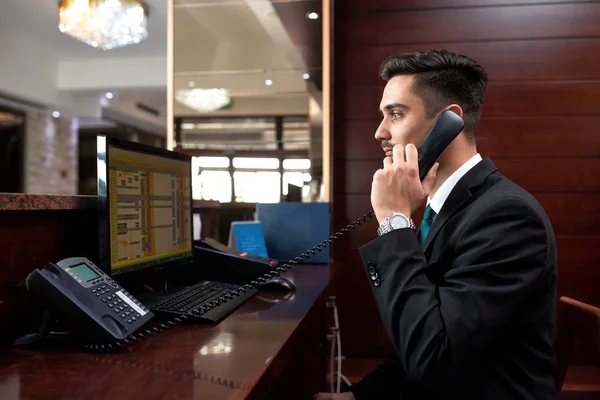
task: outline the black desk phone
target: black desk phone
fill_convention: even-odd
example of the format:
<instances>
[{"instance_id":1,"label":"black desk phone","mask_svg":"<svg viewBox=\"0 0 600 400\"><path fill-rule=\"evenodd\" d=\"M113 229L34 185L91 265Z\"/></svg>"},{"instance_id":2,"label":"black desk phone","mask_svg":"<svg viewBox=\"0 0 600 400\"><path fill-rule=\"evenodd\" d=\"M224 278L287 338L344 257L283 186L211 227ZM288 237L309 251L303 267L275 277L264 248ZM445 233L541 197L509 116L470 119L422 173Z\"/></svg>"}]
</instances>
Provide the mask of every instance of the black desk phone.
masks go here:
<instances>
[{"instance_id":1,"label":"black desk phone","mask_svg":"<svg viewBox=\"0 0 600 400\"><path fill-rule=\"evenodd\" d=\"M149 310L86 258L67 258L55 264L50 263L42 269L33 271L26 280L27 289L41 300L49 311L91 337L100 341L115 340L116 346L88 346L90 350L110 351L145 337L145 333L130 336L154 316ZM419 148L419 172L422 181L444 150L462 130L464 124L462 118L448 109L440 114ZM222 296L219 300L250 290L266 282L326 247L339 237L354 229L368 218L374 218L372 210L304 253L284 264L274 266L260 277ZM161 325L162 329L189 319L185 316L176 318ZM163 330L159 328L144 331L151 335Z\"/></svg>"},{"instance_id":2,"label":"black desk phone","mask_svg":"<svg viewBox=\"0 0 600 400\"><path fill-rule=\"evenodd\" d=\"M101 341L125 339L152 318L153 314L143 305L89 260L85 258L77 257L62 260L56 264L50 263L40 270L33 271L26 279L26 287L46 308L51 314L67 323L76 330L84 332L92 338Z\"/></svg>"}]
</instances>

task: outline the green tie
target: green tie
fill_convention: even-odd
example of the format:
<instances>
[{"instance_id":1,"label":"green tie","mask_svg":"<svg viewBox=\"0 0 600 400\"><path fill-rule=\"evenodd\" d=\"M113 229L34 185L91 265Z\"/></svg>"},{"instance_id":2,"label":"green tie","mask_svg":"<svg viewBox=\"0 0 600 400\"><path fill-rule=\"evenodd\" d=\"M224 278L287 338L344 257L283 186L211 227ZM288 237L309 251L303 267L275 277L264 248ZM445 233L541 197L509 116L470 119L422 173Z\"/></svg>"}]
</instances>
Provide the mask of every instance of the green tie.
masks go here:
<instances>
[{"instance_id":1,"label":"green tie","mask_svg":"<svg viewBox=\"0 0 600 400\"><path fill-rule=\"evenodd\" d=\"M426 237L430 230L433 220L437 213L431 209L430 205L427 205L424 214L423 219L420 226L419 235L419 241L422 248Z\"/></svg>"}]
</instances>

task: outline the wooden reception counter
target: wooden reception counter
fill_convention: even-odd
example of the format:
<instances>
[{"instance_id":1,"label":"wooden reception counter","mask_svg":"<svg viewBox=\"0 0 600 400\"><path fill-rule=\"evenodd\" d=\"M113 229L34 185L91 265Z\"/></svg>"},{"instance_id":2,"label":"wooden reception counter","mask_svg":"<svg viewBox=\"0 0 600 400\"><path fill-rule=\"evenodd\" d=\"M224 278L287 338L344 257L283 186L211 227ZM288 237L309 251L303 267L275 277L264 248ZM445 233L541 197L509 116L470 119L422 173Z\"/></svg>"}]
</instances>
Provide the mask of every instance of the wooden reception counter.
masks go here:
<instances>
[{"instance_id":1,"label":"wooden reception counter","mask_svg":"<svg viewBox=\"0 0 600 400\"><path fill-rule=\"evenodd\" d=\"M0 398L5 400L22 399L156 399L160 398L195 399L310 399L324 384L325 364L323 340L325 327L323 293L328 277L327 266L306 265L286 275L297 284L297 291L292 295L259 293L218 325L212 326L189 324L178 326L133 345L124 352L113 354L97 354L49 348L31 350L7 348L0 350Z\"/></svg>"},{"instance_id":2,"label":"wooden reception counter","mask_svg":"<svg viewBox=\"0 0 600 400\"><path fill-rule=\"evenodd\" d=\"M0 211L29 211L33 210L37 211L50 210L68 210L95 209L97 206L97 196L75 196L63 195L41 194L24 194L0 193Z\"/></svg>"},{"instance_id":3,"label":"wooden reception counter","mask_svg":"<svg viewBox=\"0 0 600 400\"><path fill-rule=\"evenodd\" d=\"M7 400L15 399L160 399L310 399L317 391L325 389L326 341L325 290L330 276L327 265L303 265L285 275L297 285L296 293L259 293L217 325L186 324L177 326L133 345L121 352L112 354L96 354L63 347L48 342L35 348L12 348L9 343L29 302L16 287L33 269L63 258L78 255L86 255L95 248L95 196L50 196L0 195L0 330L3 342L0 346L0 398Z\"/></svg>"}]
</instances>

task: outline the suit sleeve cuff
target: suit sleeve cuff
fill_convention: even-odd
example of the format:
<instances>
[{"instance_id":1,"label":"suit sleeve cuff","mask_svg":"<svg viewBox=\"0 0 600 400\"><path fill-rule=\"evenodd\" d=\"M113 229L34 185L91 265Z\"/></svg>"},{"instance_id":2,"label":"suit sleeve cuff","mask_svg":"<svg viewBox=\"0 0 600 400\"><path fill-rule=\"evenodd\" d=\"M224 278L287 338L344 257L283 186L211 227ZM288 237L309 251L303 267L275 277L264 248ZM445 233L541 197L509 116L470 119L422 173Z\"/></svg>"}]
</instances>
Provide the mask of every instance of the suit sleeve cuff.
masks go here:
<instances>
[{"instance_id":1,"label":"suit sleeve cuff","mask_svg":"<svg viewBox=\"0 0 600 400\"><path fill-rule=\"evenodd\" d=\"M359 248L359 253L366 269L367 275L372 286L379 287L381 283L381 279L376 279L383 273L379 269L387 265L393 265L398 259L398 252L419 257L423 257L417 236L414 230L410 228L402 228L387 233L375 239Z\"/></svg>"},{"instance_id":2,"label":"suit sleeve cuff","mask_svg":"<svg viewBox=\"0 0 600 400\"><path fill-rule=\"evenodd\" d=\"M393 230L381 236L380 236L360 247L359 251L363 259L368 258L376 259L379 252L386 248L391 244L397 252L398 246L404 246L408 249L420 248L420 244L418 240L416 232L411 228L402 228L400 229Z\"/></svg>"}]
</instances>

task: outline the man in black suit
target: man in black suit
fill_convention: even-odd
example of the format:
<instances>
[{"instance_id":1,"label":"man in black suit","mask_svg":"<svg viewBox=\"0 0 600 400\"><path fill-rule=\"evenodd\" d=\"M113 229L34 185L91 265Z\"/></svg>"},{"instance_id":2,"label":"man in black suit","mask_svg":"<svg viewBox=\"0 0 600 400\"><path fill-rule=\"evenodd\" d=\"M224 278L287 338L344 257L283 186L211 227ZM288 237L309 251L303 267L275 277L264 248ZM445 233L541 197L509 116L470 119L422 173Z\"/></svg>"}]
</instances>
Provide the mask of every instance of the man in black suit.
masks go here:
<instances>
[{"instance_id":1,"label":"man in black suit","mask_svg":"<svg viewBox=\"0 0 600 400\"><path fill-rule=\"evenodd\" d=\"M380 74L387 82L380 105L383 119L375 135L386 154L382 167L373 176L371 200L379 225L379 237L359 249L385 329L394 346L395 354L344 394L317 394L316 399L402 399L527 400L556 399L554 355L552 341L555 313L557 265L555 240L550 220L534 197L499 173L490 158L482 159L476 148L475 137L487 84L487 75L483 68L469 58L446 51L393 55L382 64ZM448 109L464 118L464 129L445 151L423 181L419 181L417 148L438 115ZM421 228L416 232L411 217L427 201L427 205Z\"/></svg>"}]
</instances>

